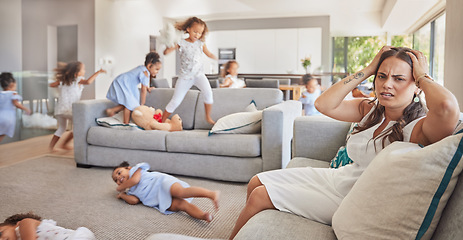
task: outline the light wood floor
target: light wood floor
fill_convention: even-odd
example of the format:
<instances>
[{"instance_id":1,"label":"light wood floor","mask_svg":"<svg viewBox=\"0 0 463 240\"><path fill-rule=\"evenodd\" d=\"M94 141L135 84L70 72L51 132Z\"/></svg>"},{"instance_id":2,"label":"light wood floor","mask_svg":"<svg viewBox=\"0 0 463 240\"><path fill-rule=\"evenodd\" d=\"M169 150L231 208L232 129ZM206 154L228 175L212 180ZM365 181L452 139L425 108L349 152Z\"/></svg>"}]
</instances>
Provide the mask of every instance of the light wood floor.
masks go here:
<instances>
[{"instance_id":1,"label":"light wood floor","mask_svg":"<svg viewBox=\"0 0 463 240\"><path fill-rule=\"evenodd\" d=\"M49 151L48 146L53 135L47 135L10 143L0 145L0 167L4 167L27 160L35 158L42 156L49 155L71 158L74 158L74 151L62 149L62 144L61 140L69 132L65 132L60 140L56 145L54 151Z\"/></svg>"}]
</instances>

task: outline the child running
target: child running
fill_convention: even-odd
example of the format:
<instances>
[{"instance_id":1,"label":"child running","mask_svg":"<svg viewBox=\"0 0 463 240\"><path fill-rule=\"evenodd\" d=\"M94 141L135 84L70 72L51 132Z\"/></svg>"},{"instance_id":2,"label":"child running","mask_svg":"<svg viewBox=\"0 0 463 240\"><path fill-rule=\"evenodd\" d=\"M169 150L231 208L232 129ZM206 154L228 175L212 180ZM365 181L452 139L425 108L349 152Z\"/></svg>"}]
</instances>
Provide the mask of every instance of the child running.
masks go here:
<instances>
[{"instance_id":1,"label":"child running","mask_svg":"<svg viewBox=\"0 0 463 240\"><path fill-rule=\"evenodd\" d=\"M21 104L22 97L16 92L16 81L11 73L7 72L0 73L0 84L3 89L0 93L0 143L7 134L10 138L14 135L16 120L16 109L18 108L23 110L28 114L30 114L30 110L26 107Z\"/></svg>"},{"instance_id":2,"label":"child running","mask_svg":"<svg viewBox=\"0 0 463 240\"><path fill-rule=\"evenodd\" d=\"M169 47L164 51L164 55L166 55L178 48L180 56L180 74L175 86L174 95L166 107L162 117L162 123L166 120L176 108L180 105L189 89L194 85L201 91L204 97L205 112L206 116L206 121L211 124L215 123L210 116L213 102L213 96L210 84L204 73L201 60L203 51L209 58L216 60L218 59L209 51L204 43L205 37L208 32L208 29L205 22L196 17L191 17L184 22L175 24L177 29L189 34L188 38L180 40L174 47Z\"/></svg>"},{"instance_id":3,"label":"child running","mask_svg":"<svg viewBox=\"0 0 463 240\"><path fill-rule=\"evenodd\" d=\"M192 217L209 222L214 218L210 213L204 212L194 205L190 203L193 197L204 197L212 200L216 209L218 209L219 191L213 191L199 187L190 187L189 184L170 175L158 172L147 172L150 168L149 163L140 163L131 168L128 163L124 161L119 166L115 167L112 176L113 180L117 183L118 187L116 189L119 193L117 197L133 205L142 202L144 205L158 209L162 214L170 214L179 211L184 211ZM127 194L125 191L128 187Z\"/></svg>"},{"instance_id":4,"label":"child running","mask_svg":"<svg viewBox=\"0 0 463 240\"><path fill-rule=\"evenodd\" d=\"M25 214L16 214L9 217L2 223L0 223L0 239L17 240L23 239L52 240L92 240L96 239L93 233L88 228L80 227L75 230L63 228L64 227L57 226L55 221L47 219L42 220L42 218L32 213L27 213Z\"/></svg>"},{"instance_id":5,"label":"child running","mask_svg":"<svg viewBox=\"0 0 463 240\"><path fill-rule=\"evenodd\" d=\"M108 116L112 116L124 109L123 120L124 124L128 124L130 119L130 115L134 108L145 104L147 92L152 91L149 86L150 80L150 76L153 77L158 73L162 66L159 54L155 52L151 52L146 55L144 65L141 65L125 73L119 75L112 83L107 93L107 98L112 101L118 104L116 107L106 109L106 113ZM138 84L141 84L141 92L138 88Z\"/></svg>"},{"instance_id":6,"label":"child running","mask_svg":"<svg viewBox=\"0 0 463 240\"><path fill-rule=\"evenodd\" d=\"M94 82L97 76L101 73L105 73L105 70L101 69L85 80L85 65L81 62L77 61L62 65L55 70L56 74L55 75L56 81L48 85L51 87L58 87L59 93L58 102L55 108L55 114L58 124L58 128L54 134L49 145L49 150L52 151L60 138L67 128L68 121L72 123L72 104L80 100L83 89L83 85L88 85ZM66 145L73 139L73 132L71 131L69 135L64 139L63 147L67 149L72 149Z\"/></svg>"}]
</instances>

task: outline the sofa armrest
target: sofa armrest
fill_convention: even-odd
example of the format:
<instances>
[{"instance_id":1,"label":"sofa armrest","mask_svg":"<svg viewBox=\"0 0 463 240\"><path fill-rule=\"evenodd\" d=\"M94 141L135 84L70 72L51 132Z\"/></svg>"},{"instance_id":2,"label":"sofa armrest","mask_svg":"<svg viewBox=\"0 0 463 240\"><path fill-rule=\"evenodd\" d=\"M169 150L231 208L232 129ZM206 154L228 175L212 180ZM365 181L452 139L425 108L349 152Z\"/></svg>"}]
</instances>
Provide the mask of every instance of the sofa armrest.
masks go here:
<instances>
[{"instance_id":1,"label":"sofa armrest","mask_svg":"<svg viewBox=\"0 0 463 240\"><path fill-rule=\"evenodd\" d=\"M291 140L293 136L293 125L294 119L302 114L302 102L290 100L274 105L263 110L262 119L262 149L263 171L284 168L291 159Z\"/></svg>"},{"instance_id":2,"label":"sofa armrest","mask_svg":"<svg viewBox=\"0 0 463 240\"><path fill-rule=\"evenodd\" d=\"M350 127L351 123L338 121L325 116L305 116L296 118L294 122L294 131L292 157L302 157L320 160L329 161L335 156L339 147L345 145L346 141L346 137Z\"/></svg>"},{"instance_id":3,"label":"sofa armrest","mask_svg":"<svg viewBox=\"0 0 463 240\"><path fill-rule=\"evenodd\" d=\"M73 122L74 144L74 150L75 160L77 164L88 165L87 156L87 133L90 127L97 125L95 119L106 116L105 111L108 108L116 106L116 104L109 100L105 99L100 99L96 100L84 100L74 103L72 107L73 109Z\"/></svg>"}]
</instances>

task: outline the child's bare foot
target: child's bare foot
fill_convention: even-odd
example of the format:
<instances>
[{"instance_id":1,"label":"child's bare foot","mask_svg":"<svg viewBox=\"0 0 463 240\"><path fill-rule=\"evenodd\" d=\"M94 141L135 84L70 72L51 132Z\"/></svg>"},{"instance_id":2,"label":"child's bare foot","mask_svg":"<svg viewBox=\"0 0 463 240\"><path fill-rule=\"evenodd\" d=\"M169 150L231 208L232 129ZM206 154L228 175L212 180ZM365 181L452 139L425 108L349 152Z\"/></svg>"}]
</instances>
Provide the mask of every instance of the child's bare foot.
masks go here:
<instances>
[{"instance_id":1,"label":"child's bare foot","mask_svg":"<svg viewBox=\"0 0 463 240\"><path fill-rule=\"evenodd\" d=\"M105 111L107 116L111 117L115 115L117 113L112 109L106 109Z\"/></svg>"},{"instance_id":2,"label":"child's bare foot","mask_svg":"<svg viewBox=\"0 0 463 240\"><path fill-rule=\"evenodd\" d=\"M214 193L214 197L211 199L213 202L216 210L220 209L219 208L220 192L221 191L215 191Z\"/></svg>"},{"instance_id":3,"label":"child's bare foot","mask_svg":"<svg viewBox=\"0 0 463 240\"><path fill-rule=\"evenodd\" d=\"M208 221L206 222L211 222L213 219L214 218L212 214L208 213L205 213L203 216L203 220Z\"/></svg>"},{"instance_id":4,"label":"child's bare foot","mask_svg":"<svg viewBox=\"0 0 463 240\"><path fill-rule=\"evenodd\" d=\"M214 122L210 117L206 117L206 120L209 124L214 125L215 124L215 120Z\"/></svg>"}]
</instances>

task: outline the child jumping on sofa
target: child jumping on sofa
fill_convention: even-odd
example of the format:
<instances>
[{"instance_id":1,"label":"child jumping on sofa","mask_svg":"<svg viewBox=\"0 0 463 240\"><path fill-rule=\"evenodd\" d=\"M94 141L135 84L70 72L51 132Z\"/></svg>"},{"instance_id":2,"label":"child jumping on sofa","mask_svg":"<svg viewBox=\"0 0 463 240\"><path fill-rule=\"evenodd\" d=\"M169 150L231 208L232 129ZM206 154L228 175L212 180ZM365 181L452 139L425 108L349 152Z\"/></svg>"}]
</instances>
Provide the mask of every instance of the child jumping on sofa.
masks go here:
<instances>
[{"instance_id":1,"label":"child jumping on sofa","mask_svg":"<svg viewBox=\"0 0 463 240\"><path fill-rule=\"evenodd\" d=\"M238 78L238 71L239 65L236 60L232 60L227 62L224 66L223 70L221 73L221 75L224 79L223 83L219 85L222 88L241 88L246 87L244 80Z\"/></svg>"},{"instance_id":2,"label":"child jumping on sofa","mask_svg":"<svg viewBox=\"0 0 463 240\"><path fill-rule=\"evenodd\" d=\"M64 227L57 226L55 221L48 219L43 219L40 217L30 212L23 214L16 214L9 217L2 223L0 223L0 239L16 240L17 239L58 240L69 239L92 240L96 239L93 233L88 228L80 227L75 230L63 228Z\"/></svg>"},{"instance_id":3,"label":"child jumping on sofa","mask_svg":"<svg viewBox=\"0 0 463 240\"><path fill-rule=\"evenodd\" d=\"M116 77L112 83L107 93L106 98L118 104L117 106L106 109L106 114L111 117L123 109L123 119L124 124L128 124L130 119L130 115L134 108L145 104L147 92L151 92L150 83L150 76L155 76L159 71L162 65L158 53L154 52L151 52L146 55L144 65L141 65L125 73L123 73ZM138 89L138 84L141 84L141 90Z\"/></svg>"},{"instance_id":4,"label":"child jumping on sofa","mask_svg":"<svg viewBox=\"0 0 463 240\"><path fill-rule=\"evenodd\" d=\"M119 166L115 167L112 176L113 180L117 183L118 187L116 189L119 193L116 198L122 199L128 203L134 205L142 202L144 205L158 209L162 214L170 214L179 211L184 211L192 217L209 222L213 219L212 214L202 211L196 206L190 203L193 197L203 197L211 199L216 209L218 209L219 195L219 191L213 191L199 187L194 187L185 182L178 179L170 175L158 172L149 172L150 167L148 163L139 163L133 167L129 166L128 162L124 161ZM124 191L129 188L127 192Z\"/></svg>"},{"instance_id":5,"label":"child jumping on sofa","mask_svg":"<svg viewBox=\"0 0 463 240\"><path fill-rule=\"evenodd\" d=\"M55 75L56 81L49 84L50 87L59 88L59 93L58 102L55 108L55 114L58 124L58 128L55 132L49 144L49 149L53 150L56 144L66 130L68 123L72 121L72 104L80 100L83 89L83 85L88 85L94 82L97 76L101 73L105 73L106 71L102 69L96 72L87 79L84 78L85 72L85 65L81 62L77 61L61 65L55 70L56 74ZM73 137L73 132L71 131L64 141L63 146L68 149L67 145Z\"/></svg>"},{"instance_id":6,"label":"child jumping on sofa","mask_svg":"<svg viewBox=\"0 0 463 240\"><path fill-rule=\"evenodd\" d=\"M188 38L182 39L172 47L165 48L164 55L168 54L176 49L179 51L181 64L179 77L175 86L174 95L166 107L162 117L162 123L166 120L176 108L180 105L189 89L195 84L204 96L204 102L206 118L206 121L211 124L215 123L210 116L213 102L213 93L209 82L204 73L201 59L203 53L210 58L217 60L217 59L207 48L204 42L208 29L205 22L196 17L191 17L184 22L179 23L175 26L177 29L189 34Z\"/></svg>"}]
</instances>

